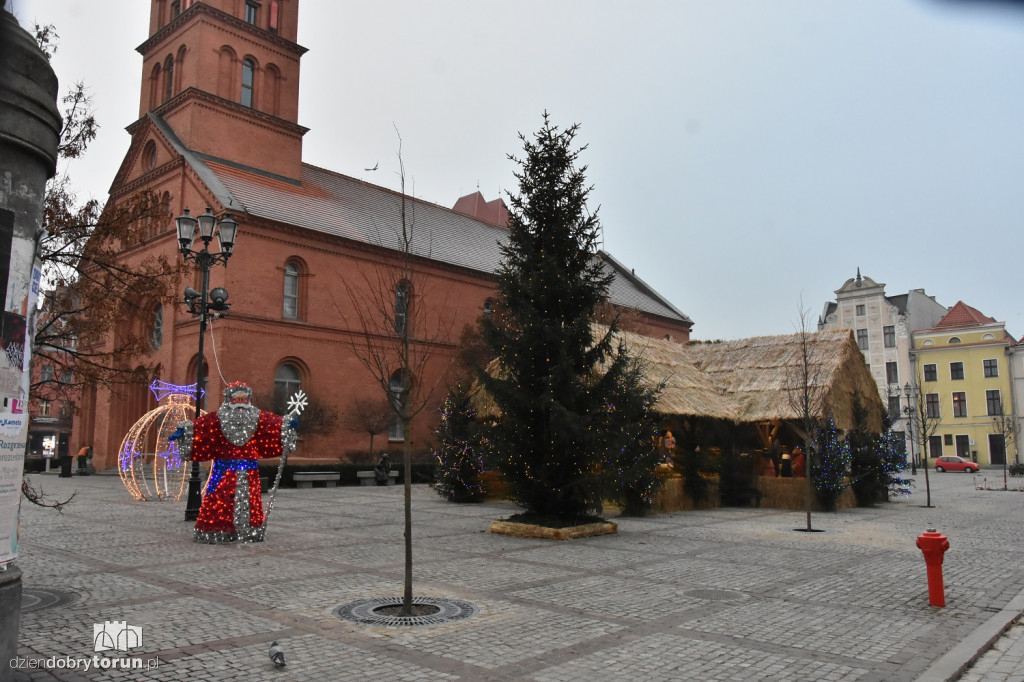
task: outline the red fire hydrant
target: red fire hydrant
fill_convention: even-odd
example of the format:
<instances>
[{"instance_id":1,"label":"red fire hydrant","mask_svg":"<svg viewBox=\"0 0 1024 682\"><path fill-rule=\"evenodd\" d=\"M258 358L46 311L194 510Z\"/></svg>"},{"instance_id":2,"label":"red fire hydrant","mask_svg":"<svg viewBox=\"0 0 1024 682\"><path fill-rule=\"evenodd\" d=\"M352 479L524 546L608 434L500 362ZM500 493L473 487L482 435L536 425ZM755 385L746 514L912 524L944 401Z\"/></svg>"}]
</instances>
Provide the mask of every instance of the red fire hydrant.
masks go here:
<instances>
[{"instance_id":1,"label":"red fire hydrant","mask_svg":"<svg viewBox=\"0 0 1024 682\"><path fill-rule=\"evenodd\" d=\"M944 554L950 547L948 539L934 529L928 529L925 533L918 536L916 544L922 551L926 563L929 598L930 606L945 607L944 585L942 571L942 566Z\"/></svg>"}]
</instances>

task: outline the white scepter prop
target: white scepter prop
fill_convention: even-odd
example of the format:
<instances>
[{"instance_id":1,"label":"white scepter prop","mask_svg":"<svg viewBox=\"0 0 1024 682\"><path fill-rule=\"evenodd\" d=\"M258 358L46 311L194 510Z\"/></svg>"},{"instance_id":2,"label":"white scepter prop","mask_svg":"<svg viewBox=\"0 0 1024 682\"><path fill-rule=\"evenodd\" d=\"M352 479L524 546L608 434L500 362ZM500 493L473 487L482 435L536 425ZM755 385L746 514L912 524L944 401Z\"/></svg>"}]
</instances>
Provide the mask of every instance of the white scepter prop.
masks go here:
<instances>
[{"instance_id":1,"label":"white scepter prop","mask_svg":"<svg viewBox=\"0 0 1024 682\"><path fill-rule=\"evenodd\" d=\"M298 417L307 406L308 402L306 394L300 389L288 399L287 406L290 410L283 418L282 427L285 427L285 422L289 421ZM281 459L275 480L270 492L271 494L267 509L263 526L264 532L268 524L279 484L288 455L290 451L287 449L283 449Z\"/></svg>"}]
</instances>

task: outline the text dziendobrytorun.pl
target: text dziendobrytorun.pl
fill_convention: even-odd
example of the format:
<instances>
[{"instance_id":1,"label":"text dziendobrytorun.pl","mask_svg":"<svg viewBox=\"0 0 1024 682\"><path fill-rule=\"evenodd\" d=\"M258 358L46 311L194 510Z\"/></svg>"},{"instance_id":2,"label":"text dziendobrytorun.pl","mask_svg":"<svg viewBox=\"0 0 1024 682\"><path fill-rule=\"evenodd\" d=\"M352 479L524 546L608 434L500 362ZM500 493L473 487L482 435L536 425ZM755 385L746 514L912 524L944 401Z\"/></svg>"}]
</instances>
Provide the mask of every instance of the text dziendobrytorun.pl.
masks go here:
<instances>
[{"instance_id":1,"label":"text dziendobrytorun.pl","mask_svg":"<svg viewBox=\"0 0 1024 682\"><path fill-rule=\"evenodd\" d=\"M151 670L159 667L160 662L159 658L146 659L139 657L109 657L95 655L91 657L62 657L52 656L48 658L30 658L18 657L10 659L10 669L15 670L40 669L51 670L79 670L86 671L98 669L106 670L115 669Z\"/></svg>"}]
</instances>

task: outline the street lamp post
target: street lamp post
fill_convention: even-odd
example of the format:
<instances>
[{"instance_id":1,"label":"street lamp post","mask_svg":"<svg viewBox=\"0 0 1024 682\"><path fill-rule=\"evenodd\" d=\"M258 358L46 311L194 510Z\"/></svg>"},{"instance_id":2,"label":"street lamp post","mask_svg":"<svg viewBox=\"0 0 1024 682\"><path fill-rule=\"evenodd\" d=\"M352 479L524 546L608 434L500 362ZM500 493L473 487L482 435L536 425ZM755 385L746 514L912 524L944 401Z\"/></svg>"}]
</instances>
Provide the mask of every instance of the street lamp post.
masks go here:
<instances>
[{"instance_id":1,"label":"street lamp post","mask_svg":"<svg viewBox=\"0 0 1024 682\"><path fill-rule=\"evenodd\" d=\"M228 213L220 222L208 206L206 212L196 218L191 217L188 208L176 220L176 225L180 251L185 261L193 260L201 270L202 276L200 292L187 286L184 293L184 302L191 314L199 317L199 337L196 402L195 415L197 419L204 404L204 339L208 321L211 316L222 315L231 306L226 301L229 295L225 288L218 287L209 292L209 275L211 267L219 262L225 265L232 254L236 239L238 226ZM196 521L201 503L200 467L197 461L193 461L189 480L185 521ZM211 252L208 248L214 237L215 229L220 252ZM192 249L197 233L202 242L201 250Z\"/></svg>"},{"instance_id":2,"label":"street lamp post","mask_svg":"<svg viewBox=\"0 0 1024 682\"><path fill-rule=\"evenodd\" d=\"M914 428L913 410L911 405L912 397L912 388L908 382L903 390L897 383L894 389L891 389L893 394L898 398L905 393L907 402L905 406L900 410L907 421L907 432L909 435L910 444L911 464L912 475L917 475L917 461L914 446L915 426Z\"/></svg>"},{"instance_id":3,"label":"street lamp post","mask_svg":"<svg viewBox=\"0 0 1024 682\"><path fill-rule=\"evenodd\" d=\"M908 424L911 434L911 448L913 453L913 447L915 435L920 434L920 451L922 455L926 487L926 506L930 508L930 488L927 457L925 431L926 430L924 408L920 402L922 396L918 390L908 382L903 389L907 399L907 406L902 409L908 420ZM896 394L899 395L900 390L897 385ZM915 417L918 423L915 426ZM913 471L916 475L916 466ZM921 430L917 431L918 425Z\"/></svg>"}]
</instances>

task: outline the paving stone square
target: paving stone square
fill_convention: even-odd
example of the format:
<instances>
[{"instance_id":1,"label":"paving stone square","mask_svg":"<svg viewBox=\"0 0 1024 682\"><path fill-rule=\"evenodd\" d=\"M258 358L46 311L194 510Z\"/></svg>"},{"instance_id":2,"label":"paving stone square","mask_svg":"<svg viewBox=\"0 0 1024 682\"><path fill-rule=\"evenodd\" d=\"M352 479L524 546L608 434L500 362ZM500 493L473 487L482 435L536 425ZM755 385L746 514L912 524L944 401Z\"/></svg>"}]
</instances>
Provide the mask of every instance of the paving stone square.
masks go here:
<instances>
[{"instance_id":1,"label":"paving stone square","mask_svg":"<svg viewBox=\"0 0 1024 682\"><path fill-rule=\"evenodd\" d=\"M507 517L516 509L506 501L461 506L444 501L423 484L413 487L413 591L416 596L468 601L476 612L464 620L406 627L361 624L339 618L335 610L352 602L401 596L404 582L403 501L401 487L279 489L265 543L241 545L194 544L182 503L133 501L115 476L67 479L40 474L45 490L56 498L78 493L63 513L27 505L22 512L19 561L25 590L66 590L70 601L22 613L18 657L39 662L49 657L92 658L95 625L123 621L144 631L144 645L117 656L159 663L144 670L15 670L15 681L58 680L395 680L797 680L1016 680L1024 658L1024 628L1013 623L1024 611L1024 525L1017 522L1024 494L976 490L970 476L932 476L932 506L926 506L922 475L913 494L872 508L813 514L816 533L797 532L806 522L802 510L716 509L629 518L616 516L619 534L561 542L490 535L489 521ZM929 606L924 562L914 541L928 527L946 533L952 546L945 559L946 608ZM286 649L287 668L276 669L266 653L275 639Z\"/></svg>"}]
</instances>

